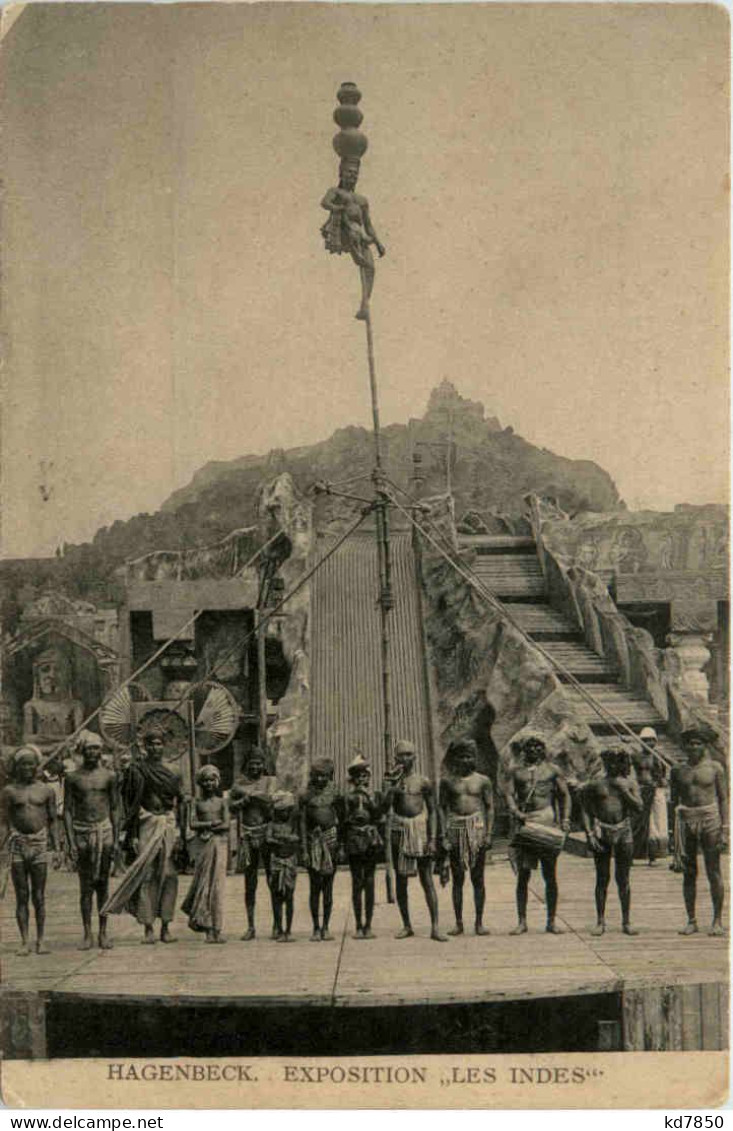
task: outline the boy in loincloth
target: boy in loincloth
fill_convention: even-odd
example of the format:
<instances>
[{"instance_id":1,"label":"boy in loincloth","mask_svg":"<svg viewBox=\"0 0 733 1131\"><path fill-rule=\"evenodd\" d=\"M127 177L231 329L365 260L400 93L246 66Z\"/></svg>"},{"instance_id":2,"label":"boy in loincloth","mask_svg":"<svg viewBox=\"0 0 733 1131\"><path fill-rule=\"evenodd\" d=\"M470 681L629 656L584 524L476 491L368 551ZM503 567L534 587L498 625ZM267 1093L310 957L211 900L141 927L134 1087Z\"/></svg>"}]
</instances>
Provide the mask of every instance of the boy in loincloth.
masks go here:
<instances>
[{"instance_id":1,"label":"boy in loincloth","mask_svg":"<svg viewBox=\"0 0 733 1131\"><path fill-rule=\"evenodd\" d=\"M683 870L683 893L688 921L679 934L690 935L699 932L696 917L697 855L702 850L713 906L713 920L708 935L720 937L724 933L722 921L724 890L720 857L728 845L728 801L725 768L711 757L709 748L714 736L704 728L689 728L682 735L682 744L687 757L687 764L674 767L671 774L672 803L675 810L675 856Z\"/></svg>"},{"instance_id":2,"label":"boy in loincloth","mask_svg":"<svg viewBox=\"0 0 733 1131\"><path fill-rule=\"evenodd\" d=\"M436 850L439 816L433 787L430 781L415 770L416 748L410 741L400 740L395 745L395 769L385 776L385 799L388 812L387 819L388 850L396 866L396 898L403 925L395 938L404 939L414 936L409 913L408 882L410 876L419 875L431 919L431 939L444 942L449 940L439 929L438 903L432 876L432 866Z\"/></svg>"},{"instance_id":3,"label":"boy in loincloth","mask_svg":"<svg viewBox=\"0 0 733 1131\"><path fill-rule=\"evenodd\" d=\"M340 800L333 782L334 764L329 758L317 759L312 765L308 788L301 798L299 808L302 855L309 873L310 893L309 900L313 926L311 941L331 941L333 937L329 930L329 926L333 903L333 888L339 842L339 822ZM322 900L322 920L318 919Z\"/></svg>"},{"instance_id":4,"label":"boy in loincloth","mask_svg":"<svg viewBox=\"0 0 733 1131\"><path fill-rule=\"evenodd\" d=\"M570 826L570 795L560 768L547 760L544 740L539 735L527 735L518 744L517 749L521 762L509 773L506 789L507 806L516 828L528 821L542 825L555 826L558 812L560 829L567 833ZM555 849L515 845L510 848L510 858L517 875L516 899L518 914L518 925L510 934L518 936L527 932L528 887L531 872L540 864L545 885L547 915L546 932L557 936L565 932L556 923L558 888L556 871L559 852Z\"/></svg>"},{"instance_id":5,"label":"boy in loincloth","mask_svg":"<svg viewBox=\"0 0 733 1131\"><path fill-rule=\"evenodd\" d=\"M615 876L622 913L622 931L631 936L639 934L630 924L630 908L631 898L630 875L634 852L632 817L643 810L643 802L637 785L631 776L631 760L628 751L609 748L601 752L606 777L594 779L587 783L581 792L581 806L582 818L588 844L594 856L596 876L595 898L597 915L597 924L590 934L601 937L605 931L605 912L612 857L615 861Z\"/></svg>"},{"instance_id":6,"label":"boy in loincloth","mask_svg":"<svg viewBox=\"0 0 733 1131\"><path fill-rule=\"evenodd\" d=\"M457 739L450 743L445 758L446 774L440 782L439 799L445 836L444 848L449 858L452 876L452 896L456 922L448 935L460 935L464 934L463 917L463 890L466 873L470 875L473 888L475 911L475 934L488 936L489 932L483 925L485 898L484 871L487 851L490 846L493 827L493 787L490 778L476 771L476 743L471 739Z\"/></svg>"},{"instance_id":7,"label":"boy in loincloth","mask_svg":"<svg viewBox=\"0 0 733 1131\"><path fill-rule=\"evenodd\" d=\"M92 920L94 898L96 894L99 918L97 943L100 949L111 949L112 944L107 935L107 917L100 912L108 898L109 880L118 845L118 796L116 774L100 764L104 742L98 734L84 730L77 741L76 749L82 756L82 767L66 776L64 794L64 823L71 859L77 866L80 890L80 907L84 938L78 949L89 950L93 945Z\"/></svg>"},{"instance_id":8,"label":"boy in loincloth","mask_svg":"<svg viewBox=\"0 0 733 1131\"><path fill-rule=\"evenodd\" d=\"M45 920L45 894L49 847L54 854L57 850L56 795L50 785L36 779L41 760L40 750L32 745L27 745L16 752L12 760L11 779L0 795L0 806L3 825L9 829L6 845L10 860L10 871L16 898L16 919L21 937L21 946L17 954L25 957L31 953L29 942L29 901L33 902L37 934L35 950L38 955L50 953L44 942Z\"/></svg>"},{"instance_id":9,"label":"boy in loincloth","mask_svg":"<svg viewBox=\"0 0 733 1131\"><path fill-rule=\"evenodd\" d=\"M275 920L275 938L277 942L285 943L293 941L291 936L294 908L294 895L297 879L297 860L300 838L297 826L295 797L287 791L279 791L272 795L272 819L267 827L266 841L268 849L269 880L272 897Z\"/></svg>"}]
</instances>

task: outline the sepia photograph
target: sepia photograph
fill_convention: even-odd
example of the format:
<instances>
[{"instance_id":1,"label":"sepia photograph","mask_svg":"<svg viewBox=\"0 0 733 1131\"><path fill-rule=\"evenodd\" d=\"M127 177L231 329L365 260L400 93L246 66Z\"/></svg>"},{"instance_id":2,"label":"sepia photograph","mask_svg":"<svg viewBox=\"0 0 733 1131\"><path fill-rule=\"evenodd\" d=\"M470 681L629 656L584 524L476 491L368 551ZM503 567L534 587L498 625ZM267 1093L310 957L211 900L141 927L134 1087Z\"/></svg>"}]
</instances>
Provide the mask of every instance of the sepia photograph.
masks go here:
<instances>
[{"instance_id":1,"label":"sepia photograph","mask_svg":"<svg viewBox=\"0 0 733 1131\"><path fill-rule=\"evenodd\" d=\"M573 1107L716 1106L726 1100L729 1038L729 384L730 34L728 10L712 3L37 3L2 10L0 596L0 1009L4 1102L11 1106L182 1107Z\"/></svg>"}]
</instances>

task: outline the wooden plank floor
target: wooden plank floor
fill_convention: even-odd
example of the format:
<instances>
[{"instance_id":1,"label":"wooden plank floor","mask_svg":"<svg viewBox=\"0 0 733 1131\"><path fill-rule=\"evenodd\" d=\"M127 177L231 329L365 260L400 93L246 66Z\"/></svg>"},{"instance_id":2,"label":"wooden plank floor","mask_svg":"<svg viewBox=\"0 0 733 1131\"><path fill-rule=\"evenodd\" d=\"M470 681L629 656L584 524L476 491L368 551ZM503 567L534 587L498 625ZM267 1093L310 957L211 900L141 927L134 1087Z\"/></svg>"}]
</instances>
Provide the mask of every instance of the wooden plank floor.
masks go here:
<instances>
[{"instance_id":1,"label":"wooden plank floor","mask_svg":"<svg viewBox=\"0 0 733 1131\"><path fill-rule=\"evenodd\" d=\"M426 908L416 879L410 885L415 939L395 940L399 922L397 909L380 901L375 912L375 941L353 940L349 874L342 870L336 878L332 943L311 943L307 905L307 876L300 873L296 895L295 942L284 946L270 940L267 889L261 881L257 940L246 945L238 940L244 928L243 877L227 878L226 946L211 947L188 929L182 916L177 915L175 946L140 947L141 928L127 915L110 919L115 948L108 952L80 952L76 876L57 872L49 876L48 940L52 954L18 958L12 887L2 906L2 985L6 989L113 998L244 1000L249 1004L287 1004L351 1006L489 1001L608 992L653 985L726 981L728 977L728 940L699 935L683 939L676 933L684 921L681 879L664 864L652 869L638 864L632 872L634 921L641 934L633 939L620 934L618 903L613 886L609 894L609 932L601 939L592 938L594 872L591 861L565 855L560 862L560 919L567 933L558 938L545 934L541 884L533 874L529 934L517 939L508 936L515 922L513 874L505 858L486 869L488 937L476 938L472 932L441 945L428 939ZM705 879L700 882L699 920L705 929L711 916ZM450 887L439 891L443 927L452 926ZM472 923L472 897L467 884L465 920ZM384 896L384 875L378 875L378 898ZM179 895L182 899L190 878L182 876Z\"/></svg>"}]
</instances>

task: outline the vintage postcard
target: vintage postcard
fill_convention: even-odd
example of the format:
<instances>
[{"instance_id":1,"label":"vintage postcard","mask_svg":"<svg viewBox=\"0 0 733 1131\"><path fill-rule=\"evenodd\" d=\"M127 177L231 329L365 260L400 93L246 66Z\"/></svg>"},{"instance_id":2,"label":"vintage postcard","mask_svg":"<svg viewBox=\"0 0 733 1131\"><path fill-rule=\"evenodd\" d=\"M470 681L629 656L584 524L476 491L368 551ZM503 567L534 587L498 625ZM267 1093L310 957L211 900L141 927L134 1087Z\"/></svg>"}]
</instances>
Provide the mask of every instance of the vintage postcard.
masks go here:
<instances>
[{"instance_id":1,"label":"vintage postcard","mask_svg":"<svg viewBox=\"0 0 733 1131\"><path fill-rule=\"evenodd\" d=\"M0 560L3 1101L12 1107L711 1107L724 1103L728 1084L729 360L729 15L717 4L283 4L30 3L6 7L2 25L2 556Z\"/></svg>"}]
</instances>

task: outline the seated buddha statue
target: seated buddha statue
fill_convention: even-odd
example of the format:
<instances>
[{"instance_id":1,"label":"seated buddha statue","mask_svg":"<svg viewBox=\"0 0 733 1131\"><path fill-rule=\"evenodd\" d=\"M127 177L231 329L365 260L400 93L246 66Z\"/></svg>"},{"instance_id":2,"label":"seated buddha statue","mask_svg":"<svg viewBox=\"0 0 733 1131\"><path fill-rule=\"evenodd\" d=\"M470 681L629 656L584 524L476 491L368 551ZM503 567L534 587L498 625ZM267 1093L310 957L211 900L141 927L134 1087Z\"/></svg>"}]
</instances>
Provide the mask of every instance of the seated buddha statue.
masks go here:
<instances>
[{"instance_id":1,"label":"seated buddha statue","mask_svg":"<svg viewBox=\"0 0 733 1131\"><path fill-rule=\"evenodd\" d=\"M83 704L71 696L71 675L68 661L61 651L51 648L39 654L34 661L33 669L34 679L34 697L26 702L23 709L23 741L33 743L42 748L54 745L66 736L70 735L81 725L84 715Z\"/></svg>"}]
</instances>

